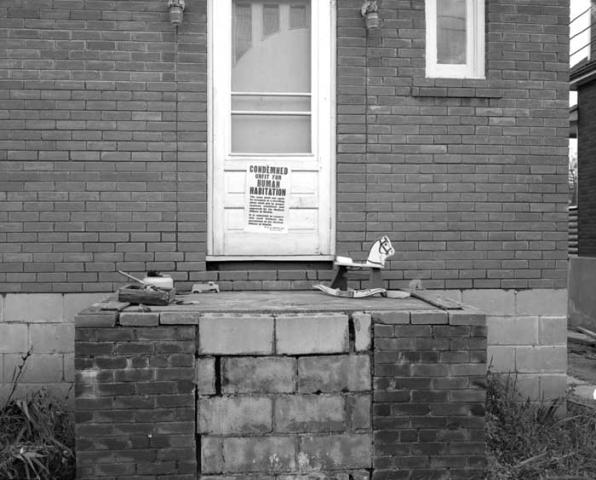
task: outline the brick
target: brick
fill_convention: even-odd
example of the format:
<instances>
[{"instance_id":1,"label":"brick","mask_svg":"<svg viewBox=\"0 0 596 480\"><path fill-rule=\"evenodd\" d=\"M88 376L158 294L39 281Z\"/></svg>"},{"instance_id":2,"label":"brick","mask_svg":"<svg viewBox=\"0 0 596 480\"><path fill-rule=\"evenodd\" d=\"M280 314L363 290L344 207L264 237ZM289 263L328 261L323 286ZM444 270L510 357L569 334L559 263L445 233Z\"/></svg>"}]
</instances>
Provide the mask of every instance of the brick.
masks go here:
<instances>
[{"instance_id":1,"label":"brick","mask_svg":"<svg viewBox=\"0 0 596 480\"><path fill-rule=\"evenodd\" d=\"M488 317L487 322L488 328L487 341L489 345L535 345L539 343L538 339L539 331L539 321L538 317Z\"/></svg>"},{"instance_id":2,"label":"brick","mask_svg":"<svg viewBox=\"0 0 596 480\"><path fill-rule=\"evenodd\" d=\"M375 323L388 324L410 324L410 312L404 311L398 311L396 312L372 312L372 318Z\"/></svg>"},{"instance_id":3,"label":"brick","mask_svg":"<svg viewBox=\"0 0 596 480\"><path fill-rule=\"evenodd\" d=\"M368 351L371 347L371 328L372 318L370 314L361 312L356 312L352 314L352 321L354 326L355 338L355 348L357 352Z\"/></svg>"},{"instance_id":4,"label":"brick","mask_svg":"<svg viewBox=\"0 0 596 480\"><path fill-rule=\"evenodd\" d=\"M158 326L160 317L159 313L155 313L151 312L150 313L132 312L121 312L119 316L119 321L120 325L125 326Z\"/></svg>"},{"instance_id":5,"label":"brick","mask_svg":"<svg viewBox=\"0 0 596 480\"><path fill-rule=\"evenodd\" d=\"M348 351L348 316L341 314L283 314L276 317L276 352L282 354L340 353Z\"/></svg>"},{"instance_id":6,"label":"brick","mask_svg":"<svg viewBox=\"0 0 596 480\"><path fill-rule=\"evenodd\" d=\"M43 324L31 324L29 328L30 329L31 347L32 351L36 353L73 353L74 349L74 324L53 324L45 323ZM0 324L0 330L2 329Z\"/></svg>"},{"instance_id":7,"label":"brick","mask_svg":"<svg viewBox=\"0 0 596 480\"><path fill-rule=\"evenodd\" d=\"M21 321L30 323L35 322L58 322L62 321L64 316L63 307L63 299L61 294L7 294L5 299L4 310L4 322L14 322Z\"/></svg>"},{"instance_id":8,"label":"brick","mask_svg":"<svg viewBox=\"0 0 596 480\"><path fill-rule=\"evenodd\" d=\"M198 402L198 432L210 434L249 434L267 433L272 431L272 403L270 398L260 397L210 397L208 398L200 398Z\"/></svg>"},{"instance_id":9,"label":"brick","mask_svg":"<svg viewBox=\"0 0 596 480\"><path fill-rule=\"evenodd\" d=\"M24 353L28 351L29 347L29 339L28 326L24 324L14 324L2 323L0 326L0 336L3 340L0 344L0 353Z\"/></svg>"},{"instance_id":10,"label":"brick","mask_svg":"<svg viewBox=\"0 0 596 480\"><path fill-rule=\"evenodd\" d=\"M335 356L321 356L303 357L298 359L298 391L305 393L355 391L366 391L371 389L371 371L370 360L367 355L339 355Z\"/></svg>"},{"instance_id":11,"label":"brick","mask_svg":"<svg viewBox=\"0 0 596 480\"><path fill-rule=\"evenodd\" d=\"M198 358L196 362L196 380L197 390L199 395L214 395L216 392L215 382L216 383L215 358Z\"/></svg>"},{"instance_id":12,"label":"brick","mask_svg":"<svg viewBox=\"0 0 596 480\"><path fill-rule=\"evenodd\" d=\"M293 393L296 389L296 359L284 357L231 357L222 359L222 392L227 393Z\"/></svg>"},{"instance_id":13,"label":"brick","mask_svg":"<svg viewBox=\"0 0 596 480\"><path fill-rule=\"evenodd\" d=\"M436 324L448 324L448 316L447 312L435 311L412 311L410 314L410 320L411 324L425 325Z\"/></svg>"},{"instance_id":14,"label":"brick","mask_svg":"<svg viewBox=\"0 0 596 480\"><path fill-rule=\"evenodd\" d=\"M224 438L224 472L244 473L249 472L261 472L270 473L296 470L296 464L297 446L295 437L268 436L266 437L234 438L235 437Z\"/></svg>"},{"instance_id":15,"label":"brick","mask_svg":"<svg viewBox=\"0 0 596 480\"><path fill-rule=\"evenodd\" d=\"M82 313L75 316L75 324L76 328L82 328L86 327L97 328L110 328L115 327L118 316L117 312L109 311L98 313Z\"/></svg>"},{"instance_id":16,"label":"brick","mask_svg":"<svg viewBox=\"0 0 596 480\"><path fill-rule=\"evenodd\" d=\"M230 316L211 314L206 314L200 319L199 330L199 353L204 354L260 354L264 355L273 353L273 317L266 315L242 315Z\"/></svg>"},{"instance_id":17,"label":"brick","mask_svg":"<svg viewBox=\"0 0 596 480\"><path fill-rule=\"evenodd\" d=\"M316 436L315 435L303 437L300 445L301 465L304 470L314 470L364 468L370 468L372 463L372 439L370 434L344 434L342 435Z\"/></svg>"},{"instance_id":18,"label":"brick","mask_svg":"<svg viewBox=\"0 0 596 480\"><path fill-rule=\"evenodd\" d=\"M199 323L200 314L197 312L162 312L160 316L160 324L165 325L185 324L190 325L195 325Z\"/></svg>"},{"instance_id":19,"label":"brick","mask_svg":"<svg viewBox=\"0 0 596 480\"><path fill-rule=\"evenodd\" d=\"M335 432L344 430L346 421L344 413L345 409L343 398L339 395L294 395L292 396L283 396L276 398L274 412L275 431L282 433L288 432L293 433Z\"/></svg>"}]
</instances>

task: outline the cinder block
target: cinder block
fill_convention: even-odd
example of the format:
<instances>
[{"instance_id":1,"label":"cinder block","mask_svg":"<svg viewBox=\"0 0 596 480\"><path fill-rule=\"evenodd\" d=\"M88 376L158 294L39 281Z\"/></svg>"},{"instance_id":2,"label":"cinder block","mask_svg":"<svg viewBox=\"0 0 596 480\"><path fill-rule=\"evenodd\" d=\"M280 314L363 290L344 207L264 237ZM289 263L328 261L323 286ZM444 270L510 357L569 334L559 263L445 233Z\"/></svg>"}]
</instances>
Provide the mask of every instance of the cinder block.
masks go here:
<instances>
[{"instance_id":1,"label":"cinder block","mask_svg":"<svg viewBox=\"0 0 596 480\"><path fill-rule=\"evenodd\" d=\"M346 398L347 406L347 410L349 417L349 423L351 430L369 430L371 427L371 394L357 394L355 395L348 395Z\"/></svg>"},{"instance_id":2,"label":"cinder block","mask_svg":"<svg viewBox=\"0 0 596 480\"><path fill-rule=\"evenodd\" d=\"M540 375L540 396L542 400L552 400L565 397L567 392L567 374L554 374L550 375Z\"/></svg>"},{"instance_id":3,"label":"cinder block","mask_svg":"<svg viewBox=\"0 0 596 480\"><path fill-rule=\"evenodd\" d=\"M196 377L195 381L197 386L198 394L201 395L212 395L216 393L215 380L216 380L215 363L215 358L208 358L202 357L197 359L196 364Z\"/></svg>"},{"instance_id":4,"label":"cinder block","mask_svg":"<svg viewBox=\"0 0 596 480\"><path fill-rule=\"evenodd\" d=\"M272 403L270 398L242 396L244 397L217 397L199 398L197 407L198 411L198 432L210 434L254 434L272 432Z\"/></svg>"},{"instance_id":5,"label":"cinder block","mask_svg":"<svg viewBox=\"0 0 596 480\"><path fill-rule=\"evenodd\" d=\"M518 396L520 401L530 400L531 401L540 401L540 375L535 373L533 374L525 374L517 373L519 374L511 375L508 379L510 388L514 388Z\"/></svg>"},{"instance_id":6,"label":"cinder block","mask_svg":"<svg viewBox=\"0 0 596 480\"><path fill-rule=\"evenodd\" d=\"M28 325L21 324L0 323L0 330L0 353L20 353L25 352L29 349L28 329Z\"/></svg>"},{"instance_id":7,"label":"cinder block","mask_svg":"<svg viewBox=\"0 0 596 480\"><path fill-rule=\"evenodd\" d=\"M506 373L515 371L515 347L511 346L499 346L489 345L487 348L487 362L489 371Z\"/></svg>"},{"instance_id":8,"label":"cinder block","mask_svg":"<svg viewBox=\"0 0 596 480\"><path fill-rule=\"evenodd\" d=\"M231 315L205 314L199 320L199 353L204 354L226 355L237 354L251 354L264 355L273 353L274 320L272 316L266 315Z\"/></svg>"},{"instance_id":9,"label":"cinder block","mask_svg":"<svg viewBox=\"0 0 596 480\"><path fill-rule=\"evenodd\" d=\"M503 316L514 315L515 311L515 290L487 289L475 289L473 290L464 290L462 293L462 302L477 308L488 316Z\"/></svg>"},{"instance_id":10,"label":"cinder block","mask_svg":"<svg viewBox=\"0 0 596 480\"><path fill-rule=\"evenodd\" d=\"M539 343L542 345L567 345L567 317L563 316L553 317L545 316L539 318Z\"/></svg>"},{"instance_id":11,"label":"cinder block","mask_svg":"<svg viewBox=\"0 0 596 480\"><path fill-rule=\"evenodd\" d=\"M80 293L75 294L65 294L63 300L64 309L63 320L67 322L74 322L76 314L96 303L100 302L106 298L106 293Z\"/></svg>"},{"instance_id":12,"label":"cinder block","mask_svg":"<svg viewBox=\"0 0 596 480\"><path fill-rule=\"evenodd\" d=\"M70 323L54 324L45 323L43 324L31 324L30 327L31 348L34 353L74 353L74 324Z\"/></svg>"},{"instance_id":13,"label":"cinder block","mask_svg":"<svg viewBox=\"0 0 596 480\"><path fill-rule=\"evenodd\" d=\"M64 382L73 382L75 377L74 358L74 353L68 353L63 355L63 360Z\"/></svg>"},{"instance_id":14,"label":"cinder block","mask_svg":"<svg viewBox=\"0 0 596 480\"><path fill-rule=\"evenodd\" d=\"M331 314L295 314L279 315L276 319L276 345L278 354L302 354L325 353L340 353L348 351L348 316L344 314Z\"/></svg>"},{"instance_id":15,"label":"cinder block","mask_svg":"<svg viewBox=\"0 0 596 480\"><path fill-rule=\"evenodd\" d=\"M534 347L516 347L516 370L521 373L566 373L567 369L567 351L566 346L538 346Z\"/></svg>"},{"instance_id":16,"label":"cinder block","mask_svg":"<svg viewBox=\"0 0 596 480\"><path fill-rule=\"evenodd\" d=\"M516 313L520 315L567 316L567 289L531 289L517 292L516 299Z\"/></svg>"},{"instance_id":17,"label":"cinder block","mask_svg":"<svg viewBox=\"0 0 596 480\"><path fill-rule=\"evenodd\" d=\"M200 445L201 451L201 473L217 473L223 471L223 439L218 437L202 436Z\"/></svg>"},{"instance_id":18,"label":"cinder block","mask_svg":"<svg viewBox=\"0 0 596 480\"><path fill-rule=\"evenodd\" d=\"M222 392L227 393L293 393L296 389L296 359L285 357L230 357L222 359Z\"/></svg>"},{"instance_id":19,"label":"cinder block","mask_svg":"<svg viewBox=\"0 0 596 480\"><path fill-rule=\"evenodd\" d=\"M288 432L295 433L336 432L345 430L344 399L339 395L293 395L278 397L275 401L274 417L275 431L282 433Z\"/></svg>"},{"instance_id":20,"label":"cinder block","mask_svg":"<svg viewBox=\"0 0 596 480\"><path fill-rule=\"evenodd\" d=\"M263 472L268 473L296 471L296 456L297 452L296 437L276 436L267 436L265 437L235 438L224 438L224 472L242 473L249 472Z\"/></svg>"},{"instance_id":21,"label":"cinder block","mask_svg":"<svg viewBox=\"0 0 596 480\"><path fill-rule=\"evenodd\" d=\"M488 329L487 336L488 345L537 345L539 336L538 317L487 317L487 324Z\"/></svg>"},{"instance_id":22,"label":"cinder block","mask_svg":"<svg viewBox=\"0 0 596 480\"><path fill-rule=\"evenodd\" d=\"M371 387L371 370L370 359L368 355L338 355L336 356L323 356L303 357L298 359L298 388L300 392L309 393L321 392L368 391Z\"/></svg>"},{"instance_id":23,"label":"cinder block","mask_svg":"<svg viewBox=\"0 0 596 480\"><path fill-rule=\"evenodd\" d=\"M23 383L57 383L63 381L63 360L62 355L50 354L34 354L27 359L21 379ZM17 354L8 354L4 356L4 379L11 379L13 372L18 365L22 364L22 356Z\"/></svg>"},{"instance_id":24,"label":"cinder block","mask_svg":"<svg viewBox=\"0 0 596 480\"><path fill-rule=\"evenodd\" d=\"M354 326L355 338L355 348L357 352L368 351L371 347L371 326L372 318L370 314L361 312L356 312L352 314L352 321Z\"/></svg>"},{"instance_id":25,"label":"cinder block","mask_svg":"<svg viewBox=\"0 0 596 480\"><path fill-rule=\"evenodd\" d=\"M54 323L63 321L64 317L63 302L62 294L7 294L5 299L4 314L4 322L26 322L30 323L39 322L50 322Z\"/></svg>"},{"instance_id":26,"label":"cinder block","mask_svg":"<svg viewBox=\"0 0 596 480\"><path fill-rule=\"evenodd\" d=\"M302 470L328 470L359 468L370 468L372 463L372 438L370 434L343 434L339 435L317 436L305 436L301 438L300 452L299 457Z\"/></svg>"}]
</instances>

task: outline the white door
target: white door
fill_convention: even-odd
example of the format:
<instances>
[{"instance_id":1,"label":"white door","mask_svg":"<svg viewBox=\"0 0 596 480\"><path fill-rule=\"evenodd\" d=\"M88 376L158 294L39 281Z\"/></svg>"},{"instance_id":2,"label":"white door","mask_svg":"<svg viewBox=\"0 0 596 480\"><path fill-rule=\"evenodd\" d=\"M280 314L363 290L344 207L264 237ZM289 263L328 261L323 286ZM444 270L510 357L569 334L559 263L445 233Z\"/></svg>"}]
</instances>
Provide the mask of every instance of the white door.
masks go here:
<instances>
[{"instance_id":1,"label":"white door","mask_svg":"<svg viewBox=\"0 0 596 480\"><path fill-rule=\"evenodd\" d=\"M334 124L334 2L327 0L210 0L210 35L210 188L209 257L225 259L244 258L325 259L334 254L334 155L335 151Z\"/></svg>"}]
</instances>

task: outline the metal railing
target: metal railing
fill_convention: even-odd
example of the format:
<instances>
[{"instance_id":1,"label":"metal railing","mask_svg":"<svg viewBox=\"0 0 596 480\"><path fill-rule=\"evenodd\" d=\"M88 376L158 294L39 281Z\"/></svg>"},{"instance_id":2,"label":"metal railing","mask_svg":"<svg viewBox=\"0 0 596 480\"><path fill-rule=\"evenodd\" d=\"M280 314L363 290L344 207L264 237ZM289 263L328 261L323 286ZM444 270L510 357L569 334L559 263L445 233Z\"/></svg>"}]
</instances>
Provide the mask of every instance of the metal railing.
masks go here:
<instances>
[{"instance_id":1,"label":"metal railing","mask_svg":"<svg viewBox=\"0 0 596 480\"><path fill-rule=\"evenodd\" d=\"M596 42L596 38L592 40L592 26L596 13L596 5L591 6L575 16L570 21L570 65L573 66L581 61L585 58L590 60L592 45Z\"/></svg>"}]
</instances>

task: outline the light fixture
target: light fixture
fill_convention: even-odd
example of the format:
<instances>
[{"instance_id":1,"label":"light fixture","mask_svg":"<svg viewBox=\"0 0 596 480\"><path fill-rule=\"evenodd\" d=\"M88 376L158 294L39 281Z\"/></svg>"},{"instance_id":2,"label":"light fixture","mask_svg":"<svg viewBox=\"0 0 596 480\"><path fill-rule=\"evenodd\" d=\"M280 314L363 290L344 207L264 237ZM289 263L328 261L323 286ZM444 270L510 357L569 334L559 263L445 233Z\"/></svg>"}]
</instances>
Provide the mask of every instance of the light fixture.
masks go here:
<instances>
[{"instance_id":1,"label":"light fixture","mask_svg":"<svg viewBox=\"0 0 596 480\"><path fill-rule=\"evenodd\" d=\"M168 2L170 21L173 25L177 26L181 24L183 19L183 14L185 7L185 0L169 0Z\"/></svg>"},{"instance_id":2,"label":"light fixture","mask_svg":"<svg viewBox=\"0 0 596 480\"><path fill-rule=\"evenodd\" d=\"M362 17L364 17L367 30L375 31L380 28L380 21L378 13L378 9L377 0L366 0L363 4L361 8L361 13Z\"/></svg>"}]
</instances>

